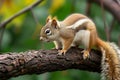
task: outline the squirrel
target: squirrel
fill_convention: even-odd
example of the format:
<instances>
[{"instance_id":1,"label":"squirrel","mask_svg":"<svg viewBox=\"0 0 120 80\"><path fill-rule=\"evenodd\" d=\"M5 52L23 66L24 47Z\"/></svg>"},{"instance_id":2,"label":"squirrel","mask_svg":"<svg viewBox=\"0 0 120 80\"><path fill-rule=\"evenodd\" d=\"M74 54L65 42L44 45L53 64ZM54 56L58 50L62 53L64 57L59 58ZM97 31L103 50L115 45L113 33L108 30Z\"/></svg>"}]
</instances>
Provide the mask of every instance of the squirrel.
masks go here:
<instances>
[{"instance_id":1,"label":"squirrel","mask_svg":"<svg viewBox=\"0 0 120 80\"><path fill-rule=\"evenodd\" d=\"M41 29L40 36L40 40L42 40L48 42L53 41L56 49L61 49L62 47L62 50L59 50L58 56L59 55L65 54L68 51L70 47L75 46L73 47L78 47L79 45L83 45L84 47L83 53L83 57L84 59L89 58L90 55L89 54L91 50L92 47L95 47L101 50L103 54L102 61L102 72L104 72L104 77L105 75L106 79L107 80L120 80L120 73L119 60L117 52L110 44L106 42L101 39L100 38L97 33L96 27L94 23L91 19L86 16L82 14L76 13L74 13L70 15L62 21L57 20L57 18L56 17L52 18L50 15L46 20L46 25ZM101 78L104 79L105 79L105 78Z\"/></svg>"}]
</instances>

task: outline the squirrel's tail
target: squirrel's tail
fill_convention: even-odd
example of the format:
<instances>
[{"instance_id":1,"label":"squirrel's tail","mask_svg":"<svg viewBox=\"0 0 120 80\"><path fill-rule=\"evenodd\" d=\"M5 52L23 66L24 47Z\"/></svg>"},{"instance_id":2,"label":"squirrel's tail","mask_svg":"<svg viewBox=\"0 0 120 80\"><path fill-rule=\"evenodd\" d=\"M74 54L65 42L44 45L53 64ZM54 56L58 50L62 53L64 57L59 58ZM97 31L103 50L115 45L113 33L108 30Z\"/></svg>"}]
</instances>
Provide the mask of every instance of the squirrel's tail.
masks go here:
<instances>
[{"instance_id":1,"label":"squirrel's tail","mask_svg":"<svg viewBox=\"0 0 120 80\"><path fill-rule=\"evenodd\" d=\"M120 59L120 51L118 47L114 44L112 43L105 42L98 38L97 41L98 45L101 45L99 46L101 49L103 54L102 55L102 60L101 64L102 70L102 80L120 80L120 61L119 63Z\"/></svg>"}]
</instances>

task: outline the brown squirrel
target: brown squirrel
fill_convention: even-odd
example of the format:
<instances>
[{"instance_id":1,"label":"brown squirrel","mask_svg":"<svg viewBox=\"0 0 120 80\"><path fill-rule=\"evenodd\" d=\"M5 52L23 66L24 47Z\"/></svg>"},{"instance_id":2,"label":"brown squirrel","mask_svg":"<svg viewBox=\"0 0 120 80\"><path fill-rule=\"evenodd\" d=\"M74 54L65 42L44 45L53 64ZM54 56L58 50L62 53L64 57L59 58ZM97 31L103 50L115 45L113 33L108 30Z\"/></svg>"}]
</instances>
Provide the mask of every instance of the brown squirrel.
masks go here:
<instances>
[{"instance_id":1,"label":"brown squirrel","mask_svg":"<svg viewBox=\"0 0 120 80\"><path fill-rule=\"evenodd\" d=\"M97 33L96 27L93 21L86 16L82 14L75 13L73 14L72 14L62 21L59 21L55 18L53 18L53 19L49 16L46 21L46 25L41 29L40 38L40 40L47 41L45 42L53 41L55 45L55 48L58 49L62 48L62 50L59 50L59 55L65 54L71 46L73 46L77 47L82 44L84 47L85 48L83 52L83 58L85 59L89 57L90 56L89 53L92 47L94 47L98 48L102 51L103 55L102 60L102 67L104 73L107 80L120 80L120 74L119 59L116 50L112 49L114 48L110 46L110 44L100 39ZM107 66L103 66L105 63L106 65Z\"/></svg>"}]
</instances>

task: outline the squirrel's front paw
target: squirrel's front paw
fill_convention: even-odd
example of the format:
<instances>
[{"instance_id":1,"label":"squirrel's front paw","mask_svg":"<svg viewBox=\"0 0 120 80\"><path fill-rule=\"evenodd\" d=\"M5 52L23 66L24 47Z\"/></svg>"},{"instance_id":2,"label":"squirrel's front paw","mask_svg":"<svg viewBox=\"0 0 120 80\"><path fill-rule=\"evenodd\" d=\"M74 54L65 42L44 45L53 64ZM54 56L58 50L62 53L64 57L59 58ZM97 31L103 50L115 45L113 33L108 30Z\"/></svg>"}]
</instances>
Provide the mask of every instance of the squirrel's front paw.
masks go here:
<instances>
[{"instance_id":1,"label":"squirrel's front paw","mask_svg":"<svg viewBox=\"0 0 120 80\"><path fill-rule=\"evenodd\" d=\"M83 59L85 59L89 58L90 54L89 56L89 51L85 50L82 51L83 55Z\"/></svg>"},{"instance_id":2,"label":"squirrel's front paw","mask_svg":"<svg viewBox=\"0 0 120 80\"><path fill-rule=\"evenodd\" d=\"M68 50L58 50L58 55L62 55L63 54L64 56L67 51Z\"/></svg>"}]
</instances>

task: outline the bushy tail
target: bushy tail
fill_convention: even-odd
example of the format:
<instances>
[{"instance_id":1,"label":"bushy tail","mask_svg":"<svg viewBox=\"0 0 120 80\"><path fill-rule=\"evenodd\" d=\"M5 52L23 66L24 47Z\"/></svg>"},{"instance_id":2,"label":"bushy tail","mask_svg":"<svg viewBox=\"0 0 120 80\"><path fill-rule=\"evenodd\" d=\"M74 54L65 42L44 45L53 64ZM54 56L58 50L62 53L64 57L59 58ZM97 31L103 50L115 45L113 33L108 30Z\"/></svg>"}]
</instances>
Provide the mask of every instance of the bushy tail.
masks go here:
<instances>
[{"instance_id":1,"label":"bushy tail","mask_svg":"<svg viewBox=\"0 0 120 80\"><path fill-rule=\"evenodd\" d=\"M119 63L120 59L120 50L119 49L115 44L111 43L105 42L98 38L97 40L97 44L101 46L98 47L101 47L102 51L103 54L101 55L103 56L102 59L101 68L102 66L102 80L120 80L120 61Z\"/></svg>"}]
</instances>

